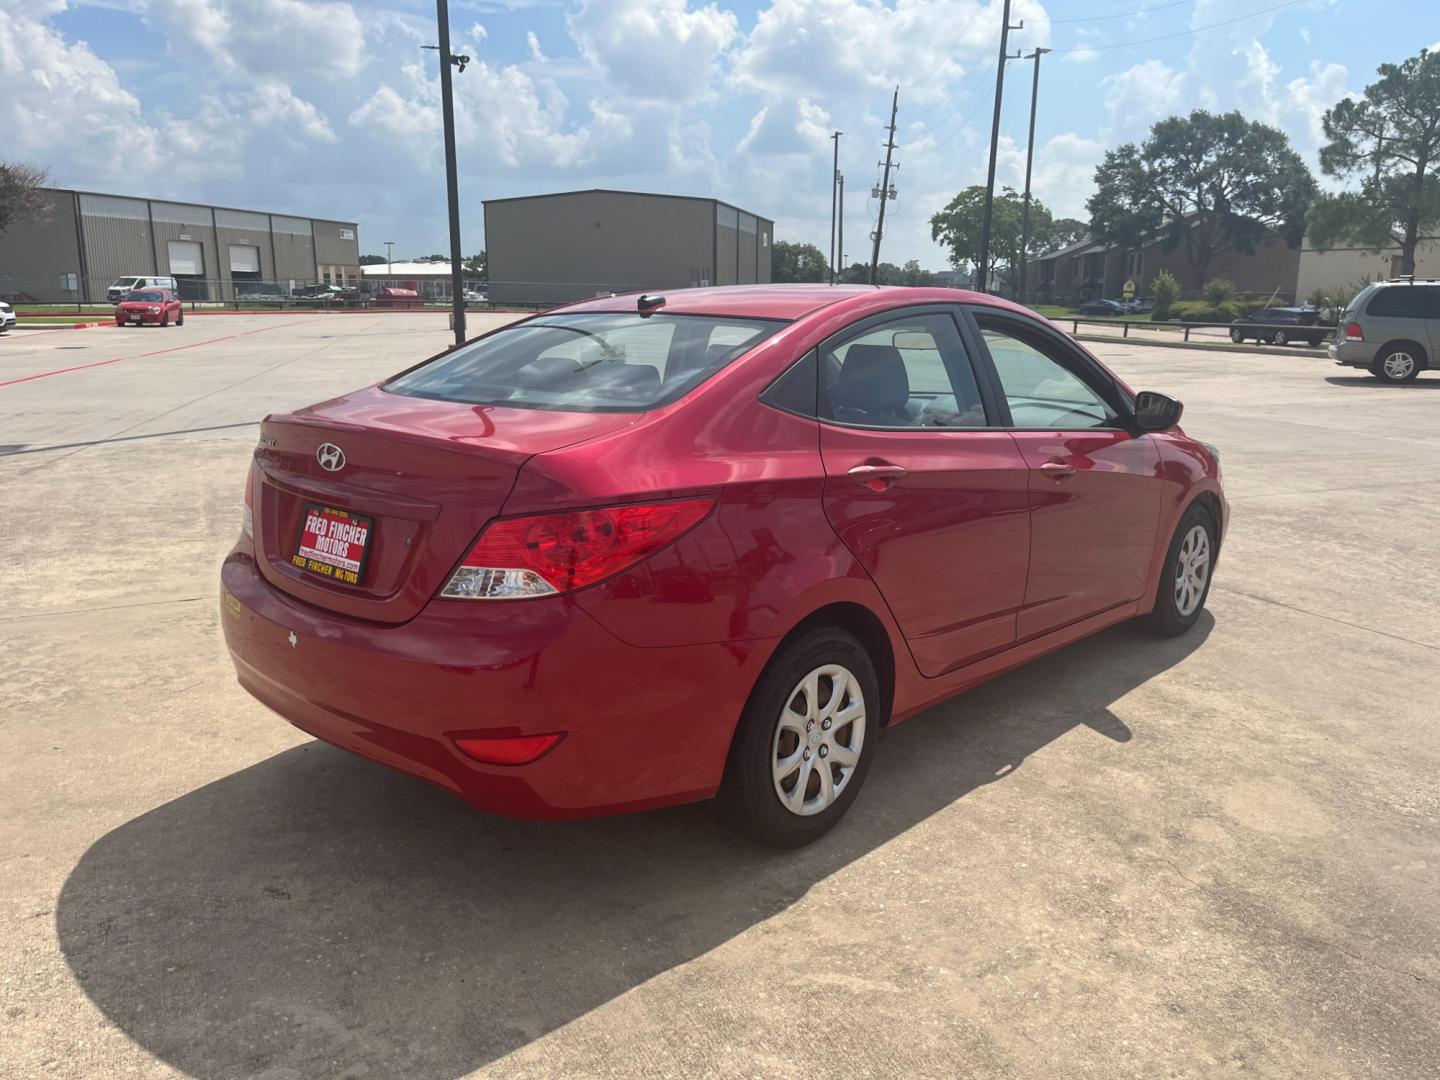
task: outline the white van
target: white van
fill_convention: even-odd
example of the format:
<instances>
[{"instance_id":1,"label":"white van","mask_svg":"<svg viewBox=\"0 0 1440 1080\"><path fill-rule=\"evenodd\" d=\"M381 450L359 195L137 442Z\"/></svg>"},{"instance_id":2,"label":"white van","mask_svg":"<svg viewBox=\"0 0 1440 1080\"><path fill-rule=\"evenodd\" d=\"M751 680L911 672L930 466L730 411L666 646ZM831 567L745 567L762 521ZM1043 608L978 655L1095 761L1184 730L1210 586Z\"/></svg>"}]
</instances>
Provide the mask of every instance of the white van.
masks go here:
<instances>
[{"instance_id":1,"label":"white van","mask_svg":"<svg viewBox=\"0 0 1440 1080\"><path fill-rule=\"evenodd\" d=\"M168 289L178 295L178 286L175 278L168 276L120 276L107 290L107 299L113 304L118 304L130 292L136 289L155 288Z\"/></svg>"}]
</instances>

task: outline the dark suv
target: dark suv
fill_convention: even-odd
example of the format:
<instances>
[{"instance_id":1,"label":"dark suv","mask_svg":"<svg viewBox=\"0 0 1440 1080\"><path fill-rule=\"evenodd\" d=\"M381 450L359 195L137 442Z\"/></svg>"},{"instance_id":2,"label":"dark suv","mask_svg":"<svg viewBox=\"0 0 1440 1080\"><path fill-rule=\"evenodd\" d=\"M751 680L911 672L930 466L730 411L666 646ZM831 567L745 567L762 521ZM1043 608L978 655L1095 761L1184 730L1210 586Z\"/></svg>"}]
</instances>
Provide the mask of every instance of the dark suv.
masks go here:
<instances>
[{"instance_id":1,"label":"dark suv","mask_svg":"<svg viewBox=\"0 0 1440 1080\"><path fill-rule=\"evenodd\" d=\"M1231 324L1230 335L1232 342L1239 343L1253 337L1257 342L1284 345L1299 341L1318 347L1330 334L1329 328L1322 325L1318 311L1309 307L1272 307L1256 311L1247 317L1235 319Z\"/></svg>"},{"instance_id":2,"label":"dark suv","mask_svg":"<svg viewBox=\"0 0 1440 1080\"><path fill-rule=\"evenodd\" d=\"M1339 329L1329 348L1329 355L1340 365L1364 368L1383 381L1394 383L1409 383L1425 368L1438 366L1435 357L1440 356L1440 280L1401 279L1370 284L1354 297L1339 320Z\"/></svg>"}]
</instances>

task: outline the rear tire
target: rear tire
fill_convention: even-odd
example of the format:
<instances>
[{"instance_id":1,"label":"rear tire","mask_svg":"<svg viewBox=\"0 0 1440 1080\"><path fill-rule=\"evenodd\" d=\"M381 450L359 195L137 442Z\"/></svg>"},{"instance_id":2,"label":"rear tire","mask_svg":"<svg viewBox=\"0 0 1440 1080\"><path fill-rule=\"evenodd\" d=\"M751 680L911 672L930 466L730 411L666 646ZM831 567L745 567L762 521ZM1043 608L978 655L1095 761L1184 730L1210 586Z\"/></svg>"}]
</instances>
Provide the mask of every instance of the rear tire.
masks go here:
<instances>
[{"instance_id":1,"label":"rear tire","mask_svg":"<svg viewBox=\"0 0 1440 1080\"><path fill-rule=\"evenodd\" d=\"M1245 341L1245 336L1239 329L1232 329L1230 332L1230 339L1233 343L1240 344Z\"/></svg>"},{"instance_id":2,"label":"rear tire","mask_svg":"<svg viewBox=\"0 0 1440 1080\"><path fill-rule=\"evenodd\" d=\"M863 644L851 634L835 627L821 625L783 644L764 670L744 708L730 748L719 798L728 824L748 839L780 848L796 848L812 842L837 824L857 797L875 753L882 707L875 667Z\"/></svg>"},{"instance_id":3,"label":"rear tire","mask_svg":"<svg viewBox=\"0 0 1440 1080\"><path fill-rule=\"evenodd\" d=\"M1425 363L1423 351L1415 344L1408 342L1398 342L1384 346L1378 353L1370 369L1375 376L1385 382L1393 384L1404 384L1414 380Z\"/></svg>"},{"instance_id":4,"label":"rear tire","mask_svg":"<svg viewBox=\"0 0 1440 1080\"><path fill-rule=\"evenodd\" d=\"M1144 619L1145 628L1159 636L1172 637L1186 633L1195 623L1204 609L1213 573L1217 548L1217 526L1207 509L1193 504L1183 516L1168 547L1159 581L1154 609Z\"/></svg>"},{"instance_id":5,"label":"rear tire","mask_svg":"<svg viewBox=\"0 0 1440 1080\"><path fill-rule=\"evenodd\" d=\"M1289 342L1289 338L1287 332L1283 330L1277 330L1273 332L1271 340L1274 345L1279 346L1286 346Z\"/></svg>"}]
</instances>

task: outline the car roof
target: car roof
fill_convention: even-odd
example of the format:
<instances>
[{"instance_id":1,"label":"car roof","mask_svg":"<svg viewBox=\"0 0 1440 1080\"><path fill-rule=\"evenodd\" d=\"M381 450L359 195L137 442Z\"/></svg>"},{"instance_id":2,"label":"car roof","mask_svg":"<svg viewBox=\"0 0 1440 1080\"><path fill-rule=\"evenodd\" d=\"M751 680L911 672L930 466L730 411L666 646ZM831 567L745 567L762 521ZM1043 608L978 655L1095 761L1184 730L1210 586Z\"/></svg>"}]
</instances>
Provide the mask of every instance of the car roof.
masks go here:
<instances>
[{"instance_id":1,"label":"car roof","mask_svg":"<svg viewBox=\"0 0 1440 1080\"><path fill-rule=\"evenodd\" d=\"M848 284L761 284L656 290L652 294L664 295L666 303L655 313L761 318L795 320L818 310L839 304L872 308L882 296L886 302L877 306L899 306L910 303L978 303L1033 313L1003 299L967 290L931 287L879 286ZM618 312L635 312L639 291L589 299L554 309L555 313Z\"/></svg>"}]
</instances>

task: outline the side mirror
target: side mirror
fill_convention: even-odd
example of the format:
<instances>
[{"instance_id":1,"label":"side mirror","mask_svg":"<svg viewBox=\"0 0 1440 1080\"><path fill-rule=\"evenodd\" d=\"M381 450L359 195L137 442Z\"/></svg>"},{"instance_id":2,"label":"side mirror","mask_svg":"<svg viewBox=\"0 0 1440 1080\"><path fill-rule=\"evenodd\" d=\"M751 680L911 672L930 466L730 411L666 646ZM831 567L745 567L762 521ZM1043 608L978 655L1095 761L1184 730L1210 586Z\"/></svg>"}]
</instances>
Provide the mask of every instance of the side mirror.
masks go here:
<instances>
[{"instance_id":1,"label":"side mirror","mask_svg":"<svg viewBox=\"0 0 1440 1080\"><path fill-rule=\"evenodd\" d=\"M1142 431L1160 431L1168 429L1179 423L1183 410L1182 403L1163 394L1150 391L1141 391L1135 399L1135 425Z\"/></svg>"}]
</instances>

